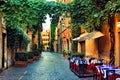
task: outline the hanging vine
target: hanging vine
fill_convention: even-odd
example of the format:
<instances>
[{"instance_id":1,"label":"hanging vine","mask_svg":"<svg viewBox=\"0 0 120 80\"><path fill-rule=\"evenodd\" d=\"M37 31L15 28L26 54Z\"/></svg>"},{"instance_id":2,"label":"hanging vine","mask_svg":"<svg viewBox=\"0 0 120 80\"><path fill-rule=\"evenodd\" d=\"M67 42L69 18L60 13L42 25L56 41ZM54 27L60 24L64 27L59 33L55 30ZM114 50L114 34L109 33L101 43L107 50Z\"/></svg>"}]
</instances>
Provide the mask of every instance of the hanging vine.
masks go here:
<instances>
[{"instance_id":1,"label":"hanging vine","mask_svg":"<svg viewBox=\"0 0 120 80\"><path fill-rule=\"evenodd\" d=\"M115 56L114 52L116 51L114 51L115 45L115 36L114 32L115 20L115 14L120 12L120 0L116 0L118 1L109 1L106 5L106 7L104 11L106 12L105 16L107 16L106 19L108 23L110 28L109 27L110 37L111 44L110 53L110 62L109 63L113 65L115 64Z\"/></svg>"},{"instance_id":2,"label":"hanging vine","mask_svg":"<svg viewBox=\"0 0 120 80\"><path fill-rule=\"evenodd\" d=\"M68 13L69 11L72 19L72 23L76 22L78 25L82 25L79 27L81 27L88 31L89 32L93 31L94 30L100 30L102 26L102 23L106 21L107 22L108 22L110 29L109 28L110 34L111 43L110 56L110 64L114 64L115 60L114 49L115 36L114 35L114 18L115 14L120 12L120 0L91 0L93 1L85 0L76 0L74 1L67 6L69 6L68 9Z\"/></svg>"},{"instance_id":3,"label":"hanging vine","mask_svg":"<svg viewBox=\"0 0 120 80\"><path fill-rule=\"evenodd\" d=\"M54 51L54 44L55 34L55 30L57 26L59 21L59 17L61 16L63 12L65 12L66 7L65 4L56 2L50 2L52 3L48 3L49 8L50 8L48 13L51 18L52 18L51 21L51 26L50 24L51 28L51 38L50 47L51 45L50 50L50 51Z\"/></svg>"},{"instance_id":4,"label":"hanging vine","mask_svg":"<svg viewBox=\"0 0 120 80\"><path fill-rule=\"evenodd\" d=\"M29 40L28 36L26 35L22 29L23 28L19 28L21 27L15 28L7 27L7 47L13 49L21 48L22 49L26 49L28 44Z\"/></svg>"},{"instance_id":5,"label":"hanging vine","mask_svg":"<svg viewBox=\"0 0 120 80\"><path fill-rule=\"evenodd\" d=\"M67 5L67 10L69 14L70 12L71 21L71 25L72 23L71 28L72 33L71 31L72 37L72 39L77 37L80 36L81 31L80 33L80 27L81 27L88 31L89 32L90 32L94 30L96 26L93 24L99 25L101 23L98 23L96 24L95 20L96 21L98 16L97 15L97 8L94 3L90 0L74 0L74 1L68 4ZM72 47L75 52L77 52L77 46L77 42L72 42ZM74 49L75 47L76 49ZM94 19L91 19L92 18Z\"/></svg>"},{"instance_id":6,"label":"hanging vine","mask_svg":"<svg viewBox=\"0 0 120 80\"><path fill-rule=\"evenodd\" d=\"M4 2L3 0L3 4L0 7L0 11L4 12L3 13L3 15L4 21L6 26L12 29L12 27L14 31L15 27L17 29L19 27L25 28L27 26L34 26L32 30L35 32L35 31L38 32L38 36L40 36L40 32L42 31L42 23L44 23L46 18L46 15L49 14L52 18L51 22L52 20L52 24L57 24L59 19L58 16L60 15L64 8L63 9L63 4L55 2L47 2L40 0L35 1L37 0L5 0ZM40 42L40 37L38 37L38 44L40 48L41 40ZM53 39L52 42L53 40L52 44L54 41L54 37L53 35ZM53 28L53 32L54 34L54 29L56 28ZM53 47L53 44L52 45Z\"/></svg>"}]
</instances>

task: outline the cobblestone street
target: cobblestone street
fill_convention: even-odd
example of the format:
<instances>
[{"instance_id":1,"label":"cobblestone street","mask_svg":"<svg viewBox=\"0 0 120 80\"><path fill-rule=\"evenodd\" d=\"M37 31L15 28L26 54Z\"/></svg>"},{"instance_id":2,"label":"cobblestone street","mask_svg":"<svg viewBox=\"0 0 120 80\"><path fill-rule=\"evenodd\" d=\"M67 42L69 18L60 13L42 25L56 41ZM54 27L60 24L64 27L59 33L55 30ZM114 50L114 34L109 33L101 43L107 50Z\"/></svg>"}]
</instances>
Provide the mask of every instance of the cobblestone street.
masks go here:
<instances>
[{"instance_id":1,"label":"cobblestone street","mask_svg":"<svg viewBox=\"0 0 120 80\"><path fill-rule=\"evenodd\" d=\"M26 67L21 68L19 67L12 67L6 70L1 73L0 74L0 80L94 80L91 78L78 78L74 73L73 74L69 68L69 65L68 60L67 60L61 55L56 53L42 52L42 55L40 59L31 64L27 64L29 65Z\"/></svg>"},{"instance_id":2,"label":"cobblestone street","mask_svg":"<svg viewBox=\"0 0 120 80\"><path fill-rule=\"evenodd\" d=\"M120 80L120 0L0 0L0 80Z\"/></svg>"}]
</instances>

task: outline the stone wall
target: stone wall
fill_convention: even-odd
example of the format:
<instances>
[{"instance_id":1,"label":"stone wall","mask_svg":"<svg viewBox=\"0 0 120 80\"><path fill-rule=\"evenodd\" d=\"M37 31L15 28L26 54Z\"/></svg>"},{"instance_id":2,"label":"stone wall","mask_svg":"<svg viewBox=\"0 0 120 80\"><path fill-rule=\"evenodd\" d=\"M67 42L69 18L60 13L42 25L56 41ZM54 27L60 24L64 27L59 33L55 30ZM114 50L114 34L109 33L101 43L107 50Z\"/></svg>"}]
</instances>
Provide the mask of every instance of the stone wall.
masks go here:
<instances>
[{"instance_id":1,"label":"stone wall","mask_svg":"<svg viewBox=\"0 0 120 80\"><path fill-rule=\"evenodd\" d=\"M0 11L0 70L2 67L2 13Z\"/></svg>"},{"instance_id":2,"label":"stone wall","mask_svg":"<svg viewBox=\"0 0 120 80\"><path fill-rule=\"evenodd\" d=\"M120 22L120 14L116 14L115 17L115 65L120 67L120 26L118 26L118 22Z\"/></svg>"},{"instance_id":3,"label":"stone wall","mask_svg":"<svg viewBox=\"0 0 120 80\"><path fill-rule=\"evenodd\" d=\"M105 35L99 39L99 54L100 56L98 57L105 59L109 64L109 59L110 61L109 57L110 53L110 49L111 45L110 38L109 25L106 23L104 23L102 29L101 27L101 32Z\"/></svg>"},{"instance_id":4,"label":"stone wall","mask_svg":"<svg viewBox=\"0 0 120 80\"><path fill-rule=\"evenodd\" d=\"M7 39L6 28L4 24L3 23L2 18L3 20L2 16L2 12L0 12L0 69L4 69L10 66L11 66L11 55L12 54L8 53L7 48Z\"/></svg>"}]
</instances>

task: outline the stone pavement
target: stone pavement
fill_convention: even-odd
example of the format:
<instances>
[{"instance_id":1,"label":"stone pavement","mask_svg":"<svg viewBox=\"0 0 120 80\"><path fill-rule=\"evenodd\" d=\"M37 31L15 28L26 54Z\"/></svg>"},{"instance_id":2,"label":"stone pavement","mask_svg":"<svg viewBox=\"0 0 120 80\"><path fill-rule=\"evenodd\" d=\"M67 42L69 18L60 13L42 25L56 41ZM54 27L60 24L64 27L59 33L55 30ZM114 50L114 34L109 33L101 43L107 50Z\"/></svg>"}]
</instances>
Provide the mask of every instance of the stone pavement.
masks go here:
<instances>
[{"instance_id":1,"label":"stone pavement","mask_svg":"<svg viewBox=\"0 0 120 80\"><path fill-rule=\"evenodd\" d=\"M68 60L65 59L62 55L55 53L46 52L42 52L42 56L41 57L38 61L34 61L32 64L28 64L28 66L26 67L12 67L6 70L1 73L0 74L0 80L93 80L93 78L92 77L86 78L78 78L69 68L69 64Z\"/></svg>"}]
</instances>

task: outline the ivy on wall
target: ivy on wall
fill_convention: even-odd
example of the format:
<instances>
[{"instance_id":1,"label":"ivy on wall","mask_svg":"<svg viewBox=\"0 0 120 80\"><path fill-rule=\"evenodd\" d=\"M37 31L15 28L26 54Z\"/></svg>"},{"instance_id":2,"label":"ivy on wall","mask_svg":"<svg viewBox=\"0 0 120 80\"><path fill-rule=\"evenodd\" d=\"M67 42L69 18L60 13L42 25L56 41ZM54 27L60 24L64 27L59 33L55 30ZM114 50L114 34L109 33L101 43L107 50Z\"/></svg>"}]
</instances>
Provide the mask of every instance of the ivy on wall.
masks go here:
<instances>
[{"instance_id":1,"label":"ivy on wall","mask_svg":"<svg viewBox=\"0 0 120 80\"><path fill-rule=\"evenodd\" d=\"M80 29L79 25L75 24L71 25L71 27L72 39L76 38L76 37L80 36ZM77 42L78 41L72 41L72 47L71 45L72 51L73 52L77 52L77 47L78 49L77 44L78 46Z\"/></svg>"},{"instance_id":2,"label":"ivy on wall","mask_svg":"<svg viewBox=\"0 0 120 80\"><path fill-rule=\"evenodd\" d=\"M31 30L38 30L35 32L38 32L38 36L40 36L40 33L42 29L42 23L44 23L46 18L46 14L47 14L51 15L49 16L52 17L52 24L54 23L56 24L58 20L56 20L56 18L58 19L58 15L60 15L63 9L63 4L55 2L48 2L40 0L35 1L37 0L5 0L1 6L0 7L0 11L4 12L3 13L4 20L5 24L8 28L11 28L11 30L18 29L16 28L20 27L24 28L28 26L33 26L33 25L37 28ZM38 44L40 48L40 37L38 37ZM9 36L12 35L13 34L8 34L10 35L8 36L12 38L13 36ZM15 45L9 44L13 46ZM54 33L54 30L53 31Z\"/></svg>"},{"instance_id":3,"label":"ivy on wall","mask_svg":"<svg viewBox=\"0 0 120 80\"><path fill-rule=\"evenodd\" d=\"M48 13L51 18L52 18L51 21L51 26L50 24L51 28L51 38L50 47L50 51L54 51L54 44L55 34L55 30L59 21L59 17L61 16L64 11L65 13L66 5L65 4L56 2L51 2L51 4L50 2L48 6L50 6L49 13Z\"/></svg>"},{"instance_id":4,"label":"ivy on wall","mask_svg":"<svg viewBox=\"0 0 120 80\"><path fill-rule=\"evenodd\" d=\"M81 27L85 29L86 31L91 32L94 30L100 30L102 26L103 22L106 22L104 21L108 22L108 23L110 27L109 32L110 32L111 42L110 57L110 64L114 64L115 63L114 50L114 44L115 40L114 37L115 39L114 32L114 18L115 14L120 13L120 0L72 0L74 1L69 4L68 5L67 9L70 14L72 21L73 24L77 24L76 23ZM75 33L71 33L73 34ZM78 34L77 32L76 34ZM75 35L71 35L73 36Z\"/></svg>"},{"instance_id":5,"label":"ivy on wall","mask_svg":"<svg viewBox=\"0 0 120 80\"><path fill-rule=\"evenodd\" d=\"M109 27L110 37L111 44L110 53L109 58L110 56L110 62L108 63L114 65L115 63L115 56L114 51L115 53L114 49L115 50L114 48L115 44L115 36L114 32L115 20L115 16L114 18L115 14L119 14L120 12L120 0L117 0L113 1L115 0L111 1L113 0L109 1L108 2L106 5L104 10L102 10L106 13L104 13L105 19L108 23L110 28Z\"/></svg>"},{"instance_id":6,"label":"ivy on wall","mask_svg":"<svg viewBox=\"0 0 120 80\"><path fill-rule=\"evenodd\" d=\"M54 42L55 32L54 34L55 30L56 26L57 28L57 24L51 24L51 38L50 47L50 51L54 51Z\"/></svg>"},{"instance_id":7,"label":"ivy on wall","mask_svg":"<svg viewBox=\"0 0 120 80\"><path fill-rule=\"evenodd\" d=\"M29 41L29 39L27 35L28 34L25 34L23 30L21 29L23 28L17 27L19 28L15 28L7 27L7 47L13 49L21 48L22 49L26 49Z\"/></svg>"}]
</instances>

